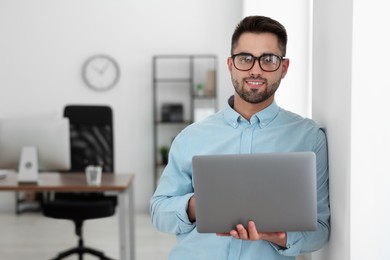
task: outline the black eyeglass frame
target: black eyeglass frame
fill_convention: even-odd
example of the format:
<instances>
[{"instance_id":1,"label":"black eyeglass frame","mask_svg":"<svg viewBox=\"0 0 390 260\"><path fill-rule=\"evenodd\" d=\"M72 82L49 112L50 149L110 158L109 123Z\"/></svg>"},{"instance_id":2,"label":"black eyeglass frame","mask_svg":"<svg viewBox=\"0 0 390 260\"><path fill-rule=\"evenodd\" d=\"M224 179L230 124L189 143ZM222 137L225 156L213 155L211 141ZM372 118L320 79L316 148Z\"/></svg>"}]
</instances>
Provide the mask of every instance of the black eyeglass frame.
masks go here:
<instances>
[{"instance_id":1,"label":"black eyeglass frame","mask_svg":"<svg viewBox=\"0 0 390 260\"><path fill-rule=\"evenodd\" d=\"M243 71L247 71L251 70L254 66L256 61L257 60L261 69L266 72L272 72L277 71L280 67L282 63L286 58L286 57L278 55L272 53L268 53L262 54L263 55L257 57L249 53L237 53L239 54L235 54L231 55L234 67L238 70ZM261 67L260 59L265 56L273 56L277 57L280 61L278 66L276 69L272 70L263 69L262 65ZM235 57L240 55L247 56L251 56L253 59L254 60L252 65L250 68L246 69L238 69L235 63Z\"/></svg>"}]
</instances>

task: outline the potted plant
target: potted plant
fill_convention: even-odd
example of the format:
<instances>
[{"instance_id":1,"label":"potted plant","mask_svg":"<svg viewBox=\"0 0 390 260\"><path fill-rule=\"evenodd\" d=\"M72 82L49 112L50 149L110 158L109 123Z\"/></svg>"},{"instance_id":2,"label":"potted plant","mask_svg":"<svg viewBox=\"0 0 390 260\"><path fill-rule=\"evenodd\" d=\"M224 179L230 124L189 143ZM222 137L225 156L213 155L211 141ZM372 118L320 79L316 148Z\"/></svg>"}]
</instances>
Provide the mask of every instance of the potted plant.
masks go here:
<instances>
[{"instance_id":1,"label":"potted plant","mask_svg":"<svg viewBox=\"0 0 390 260\"><path fill-rule=\"evenodd\" d=\"M160 147L160 152L162 164L166 165L168 162L169 147L164 145Z\"/></svg>"}]
</instances>

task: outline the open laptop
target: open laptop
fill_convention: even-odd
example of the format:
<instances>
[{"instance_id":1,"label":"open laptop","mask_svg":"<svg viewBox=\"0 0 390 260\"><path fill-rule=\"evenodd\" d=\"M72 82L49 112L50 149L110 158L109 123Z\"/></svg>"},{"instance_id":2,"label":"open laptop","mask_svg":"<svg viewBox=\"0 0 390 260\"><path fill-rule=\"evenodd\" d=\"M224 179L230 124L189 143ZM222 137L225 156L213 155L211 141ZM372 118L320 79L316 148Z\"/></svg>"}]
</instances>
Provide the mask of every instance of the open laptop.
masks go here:
<instances>
[{"instance_id":1,"label":"open laptop","mask_svg":"<svg viewBox=\"0 0 390 260\"><path fill-rule=\"evenodd\" d=\"M197 231L201 233L227 233L240 223L247 227L248 220L253 220L260 231L268 232L299 231L314 231L317 225L316 184L316 163L315 152L290 152L286 153L241 154L221 155L201 155L193 157L193 176L196 204L196 219Z\"/></svg>"}]
</instances>

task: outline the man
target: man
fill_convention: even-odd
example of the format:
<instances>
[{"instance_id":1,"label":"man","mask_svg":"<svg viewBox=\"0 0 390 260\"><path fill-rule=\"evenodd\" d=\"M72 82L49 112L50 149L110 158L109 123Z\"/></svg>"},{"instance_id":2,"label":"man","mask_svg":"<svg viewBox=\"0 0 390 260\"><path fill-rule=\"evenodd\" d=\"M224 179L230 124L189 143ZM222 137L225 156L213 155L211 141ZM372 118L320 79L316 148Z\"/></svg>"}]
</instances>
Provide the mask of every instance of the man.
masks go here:
<instances>
[{"instance_id":1,"label":"man","mask_svg":"<svg viewBox=\"0 0 390 260\"><path fill-rule=\"evenodd\" d=\"M151 200L151 208L152 222L160 231L175 234L178 242L171 252L169 258L173 260L192 259L210 260L229 259L241 259L292 260L298 255L318 250L327 242L329 235L329 216L328 171L326 138L324 132L312 121L278 107L274 99L276 90L288 71L289 61L286 57L287 34L285 28L278 22L270 18L261 16L251 16L243 19L236 28L232 37L231 54L227 62L235 92L224 109L202 121L187 127L175 138L171 148L169 162L162 175L158 186ZM196 229L195 199L193 195L192 168L191 162L193 155L210 154L284 152L290 151L312 151L316 153L317 177L317 197L318 219L316 232L261 232L261 227L252 222L246 223L237 223L236 229L227 234L199 234Z\"/></svg>"}]
</instances>

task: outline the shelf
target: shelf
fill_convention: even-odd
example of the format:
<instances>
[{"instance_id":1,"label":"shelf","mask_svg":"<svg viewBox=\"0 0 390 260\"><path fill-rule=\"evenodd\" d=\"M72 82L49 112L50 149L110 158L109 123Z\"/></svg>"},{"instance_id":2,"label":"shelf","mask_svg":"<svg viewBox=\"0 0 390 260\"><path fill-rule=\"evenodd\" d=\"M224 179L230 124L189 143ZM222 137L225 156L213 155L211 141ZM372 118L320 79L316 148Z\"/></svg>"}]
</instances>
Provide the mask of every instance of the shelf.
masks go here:
<instances>
[{"instance_id":1,"label":"shelf","mask_svg":"<svg viewBox=\"0 0 390 260\"><path fill-rule=\"evenodd\" d=\"M155 79L155 83L191 83L191 79L185 78L166 78L162 79Z\"/></svg>"},{"instance_id":2,"label":"shelf","mask_svg":"<svg viewBox=\"0 0 390 260\"><path fill-rule=\"evenodd\" d=\"M159 148L163 146L169 147L176 136L187 126L194 122L194 120L200 120L214 111L217 111L217 92L216 86L217 60L216 55L155 55L153 58L153 91L154 109L153 107L154 119L153 135L154 141L154 188L156 188L159 178L166 165L162 164L161 156ZM161 121L166 118L183 119L183 121ZM180 109L173 106L178 104L183 105ZM198 92L199 86L204 87L200 89L204 92ZM171 105L171 109L167 108ZM202 93L202 95L197 94Z\"/></svg>"}]
</instances>

